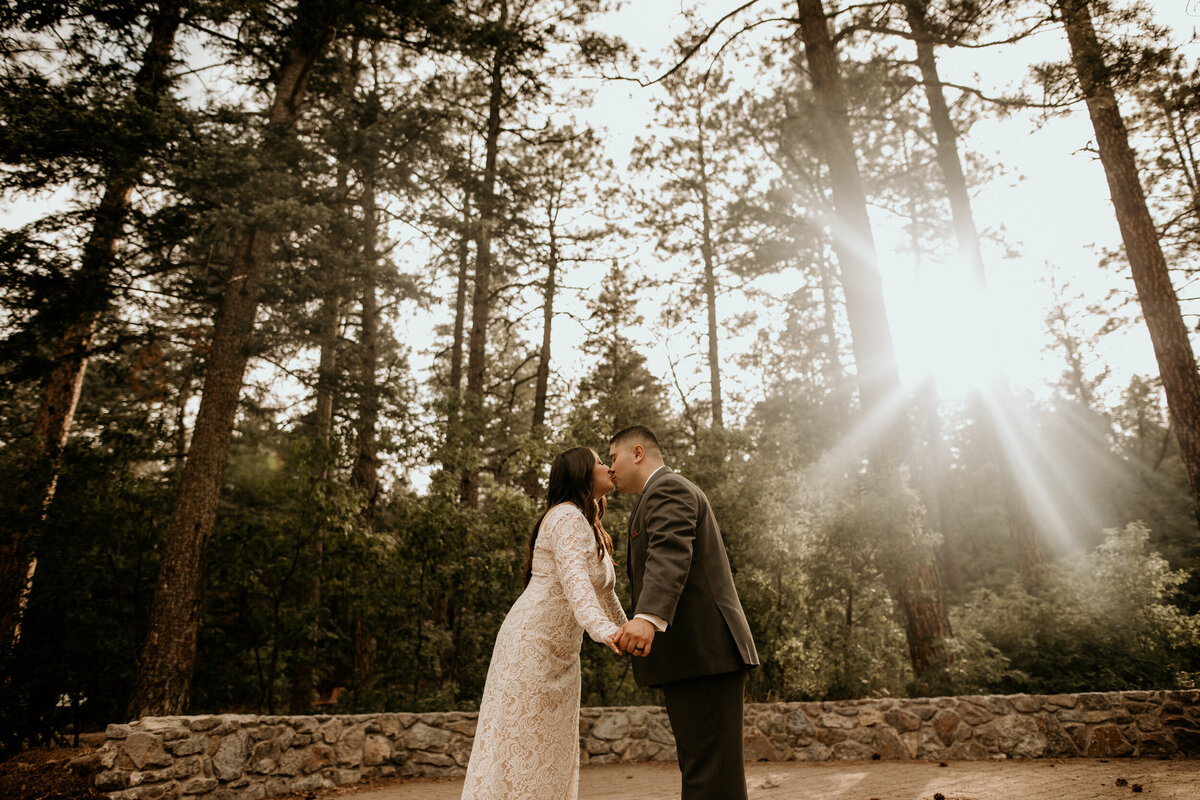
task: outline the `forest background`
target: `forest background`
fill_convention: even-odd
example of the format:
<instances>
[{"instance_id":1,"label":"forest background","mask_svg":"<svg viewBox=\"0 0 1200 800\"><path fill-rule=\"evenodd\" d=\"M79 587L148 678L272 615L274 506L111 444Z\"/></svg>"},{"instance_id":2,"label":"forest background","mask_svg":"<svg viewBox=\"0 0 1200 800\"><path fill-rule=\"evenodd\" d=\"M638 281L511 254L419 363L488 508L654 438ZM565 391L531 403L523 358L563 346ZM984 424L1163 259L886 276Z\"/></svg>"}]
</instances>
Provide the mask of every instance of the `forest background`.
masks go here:
<instances>
[{"instance_id":1,"label":"forest background","mask_svg":"<svg viewBox=\"0 0 1200 800\"><path fill-rule=\"evenodd\" d=\"M705 3L695 10L562 0L15 1L0 12L0 173L5 215L0 240L0 659L0 739L8 749L147 714L474 709L497 628L520 589L519 569L553 454L580 443L606 454L608 434L632 422L656 429L670 463L709 493L763 661L747 687L752 700L1195 687L1200 671L1200 381L1196 369L1195 251L1200 242L1200 77L1185 8L1062 0ZM585 644L584 704L656 703L633 684L627 663ZM1052 174L1074 175L1055 214L996 198ZM620 573L629 497L613 497L607 517ZM1091 247L1056 243L1081 227L1093 231ZM1034 158L1031 142L1067 142ZM1009 228L1052 233L1014 240Z\"/></svg>"}]
</instances>

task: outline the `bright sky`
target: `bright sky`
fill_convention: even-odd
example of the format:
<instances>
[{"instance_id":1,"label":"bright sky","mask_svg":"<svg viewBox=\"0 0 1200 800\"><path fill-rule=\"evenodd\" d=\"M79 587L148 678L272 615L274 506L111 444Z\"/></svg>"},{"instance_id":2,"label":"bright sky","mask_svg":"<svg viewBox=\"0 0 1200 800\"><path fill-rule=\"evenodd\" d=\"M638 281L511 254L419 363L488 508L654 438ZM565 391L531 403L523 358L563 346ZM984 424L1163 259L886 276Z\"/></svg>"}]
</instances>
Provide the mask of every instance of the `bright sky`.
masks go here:
<instances>
[{"instance_id":1,"label":"bright sky","mask_svg":"<svg viewBox=\"0 0 1200 800\"><path fill-rule=\"evenodd\" d=\"M955 264L925 264L919 280L914 277L911 257L895 252L904 237L882 213L873 217L892 330L905 380L918 381L923 373L933 372L943 393L956 397L987 376L971 357L978 339L1004 342L994 348L1014 385L1043 395L1063 367L1054 356L1043 352L1047 341L1044 320L1051 303L1050 277L1093 302L1102 301L1117 279L1097 266L1099 250L1119 245L1119 236L1101 166L1084 148L1094 137L1084 108L1037 125L1030 113L979 122L961 147L980 154L1002 169L994 180L975 189L974 211L982 230L1002 232L1007 248L994 243L986 245L985 256L992 303L981 315L962 303L960 272ZM1066 42L1060 31L1053 29L1019 46L938 53L944 81L983 87L994 94L1023 82L1031 63L1066 58ZM655 59L684 28L679 2L629 2L600 26ZM600 87L595 118L607 122L608 140L618 164L624 163L635 135L644 135L654 91L627 82ZM1126 332L1103 339L1103 356L1114 367L1110 390L1118 393L1131 374L1155 372L1154 358L1144 327L1139 324ZM1197 0L1159 0L1153 4L1160 21L1169 24L1196 57L1195 28L1200 21ZM650 318L642 340L649 347L652 366L661 374L667 374L663 332ZM736 0L710 0L692 4L709 23L741 4ZM562 331L563 355L555 354L560 368L570 361L570 331ZM739 81L748 86L753 80L754 64L743 64ZM680 340L671 349L676 357L693 347ZM725 61L727 72L738 73L736 62ZM644 74L654 76L653 68L644 64ZM725 23L731 33L741 25ZM655 259L647 249L641 259Z\"/></svg>"},{"instance_id":2,"label":"bright sky","mask_svg":"<svg viewBox=\"0 0 1200 800\"><path fill-rule=\"evenodd\" d=\"M970 313L961 301L959 272L953 264L927 264L919 281L914 278L911 257L893 251L901 236L886 217L876 214L874 221L892 328L905 378L916 381L926 371L934 372L944 393L953 397L984 377L971 366L976 336L1003 339L999 352L1014 385L1042 393L1062 368L1057 360L1043 353L1051 274L1095 302L1103 299L1115 280L1097 266L1097 250L1118 244L1118 232L1100 165L1083 149L1093 138L1084 110L1037 125L1029 114L980 121L962 146L1003 167L998 177L976 190L975 214L982 229L1002 232L1016 255L1008 255L996 244L985 252L993 304L984 314ZM1023 81L1029 63L1062 58L1067 49L1060 33L1052 30L1019 47L939 53L946 81L982 86L994 92ZM651 64L685 28L678 0L631 0L597 26L624 39L643 54L644 75L657 75ZM617 166L626 165L635 136L646 135L655 89L644 89L631 82L601 83L588 120L606 129L608 150ZM650 358L650 367L670 385L669 355L680 360L685 385L694 396L707 396L699 348L685 332L664 330L652 305L647 305L645 326L634 334ZM1132 373L1153 373L1154 362L1145 329L1139 324L1122 335L1104 339L1104 356L1114 369L1111 390L1118 391ZM567 315L556 320L553 361L559 389L569 394L590 359L581 350L583 329ZM1196 56L1195 29L1200 22L1197 0L1158 0L1154 4L1160 20L1170 25ZM415 309L401 339L409 342L420 379L431 358L432 325L446 314ZM60 205L70 199L57 195L46 204L0 203L0 217L7 227L21 224L48 206ZM741 4L741 0L707 0L687 3L711 22ZM726 363L728 387L752 404L758 392L750 377L737 374ZM665 268L647 246L631 261L653 271ZM750 86L755 65L742 61L740 80ZM724 353L735 354L746 342L728 341ZM737 61L727 64L727 72L739 73ZM725 317L739 309L722 308ZM779 31L763 27L763 36ZM596 268L596 284L604 270Z\"/></svg>"}]
</instances>

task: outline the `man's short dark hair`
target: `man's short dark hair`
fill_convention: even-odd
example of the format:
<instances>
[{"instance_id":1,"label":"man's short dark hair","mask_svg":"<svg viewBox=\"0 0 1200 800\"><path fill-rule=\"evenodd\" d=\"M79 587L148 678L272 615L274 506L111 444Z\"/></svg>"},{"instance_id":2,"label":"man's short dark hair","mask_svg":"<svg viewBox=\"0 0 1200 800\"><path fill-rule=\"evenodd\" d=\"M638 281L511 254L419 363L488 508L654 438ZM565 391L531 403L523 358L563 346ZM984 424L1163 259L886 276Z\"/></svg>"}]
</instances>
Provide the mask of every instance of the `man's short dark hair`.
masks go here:
<instances>
[{"instance_id":1,"label":"man's short dark hair","mask_svg":"<svg viewBox=\"0 0 1200 800\"><path fill-rule=\"evenodd\" d=\"M634 440L649 449L659 450L661 449L654 433L648 428L642 425L634 425L625 428L613 435L610 440L610 445L616 445L627 441Z\"/></svg>"}]
</instances>

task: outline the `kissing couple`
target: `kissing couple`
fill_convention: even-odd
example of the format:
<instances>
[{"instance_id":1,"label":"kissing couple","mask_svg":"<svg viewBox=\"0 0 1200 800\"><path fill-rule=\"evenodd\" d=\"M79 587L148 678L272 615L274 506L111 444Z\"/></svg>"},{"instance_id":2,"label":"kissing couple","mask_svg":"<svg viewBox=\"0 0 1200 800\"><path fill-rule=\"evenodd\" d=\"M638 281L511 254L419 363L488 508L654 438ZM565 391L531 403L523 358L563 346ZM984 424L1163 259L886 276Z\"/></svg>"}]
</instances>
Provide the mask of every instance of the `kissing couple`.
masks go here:
<instances>
[{"instance_id":1,"label":"kissing couple","mask_svg":"<svg viewBox=\"0 0 1200 800\"><path fill-rule=\"evenodd\" d=\"M546 508L533 528L524 573L525 588L499 629L487 677L461 800L577 800L579 773L580 646L583 631L618 655L630 655L637 685L661 688L674 735L682 782L682 800L745 800L747 796L743 762L743 694L747 670L758 665L758 656L736 591L722 536L707 498L699 488L666 466L654 433L642 425L618 431L610 440L608 465L589 447L577 447L557 455L551 467ZM629 519L625 566L631 586L634 615L628 619L617 598L612 538L603 525L607 494L614 489L641 496Z\"/></svg>"}]
</instances>

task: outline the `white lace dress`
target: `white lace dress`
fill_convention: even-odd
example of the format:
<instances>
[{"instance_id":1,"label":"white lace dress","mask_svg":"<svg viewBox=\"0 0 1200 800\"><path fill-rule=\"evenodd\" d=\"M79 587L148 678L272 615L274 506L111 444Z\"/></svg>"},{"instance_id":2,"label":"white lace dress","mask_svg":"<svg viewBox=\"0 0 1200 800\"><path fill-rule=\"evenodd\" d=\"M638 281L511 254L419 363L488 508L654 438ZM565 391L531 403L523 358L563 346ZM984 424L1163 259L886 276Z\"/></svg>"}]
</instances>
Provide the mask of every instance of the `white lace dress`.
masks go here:
<instances>
[{"instance_id":1,"label":"white lace dress","mask_svg":"<svg viewBox=\"0 0 1200 800\"><path fill-rule=\"evenodd\" d=\"M580 652L582 631L600 643L627 620L614 592L615 574L612 559L606 554L601 562L592 530L576 505L563 503L552 508L543 519L534 549L531 581L510 610L499 631L488 672L462 796L463 800L576 800L578 791L579 761Z\"/></svg>"}]
</instances>

